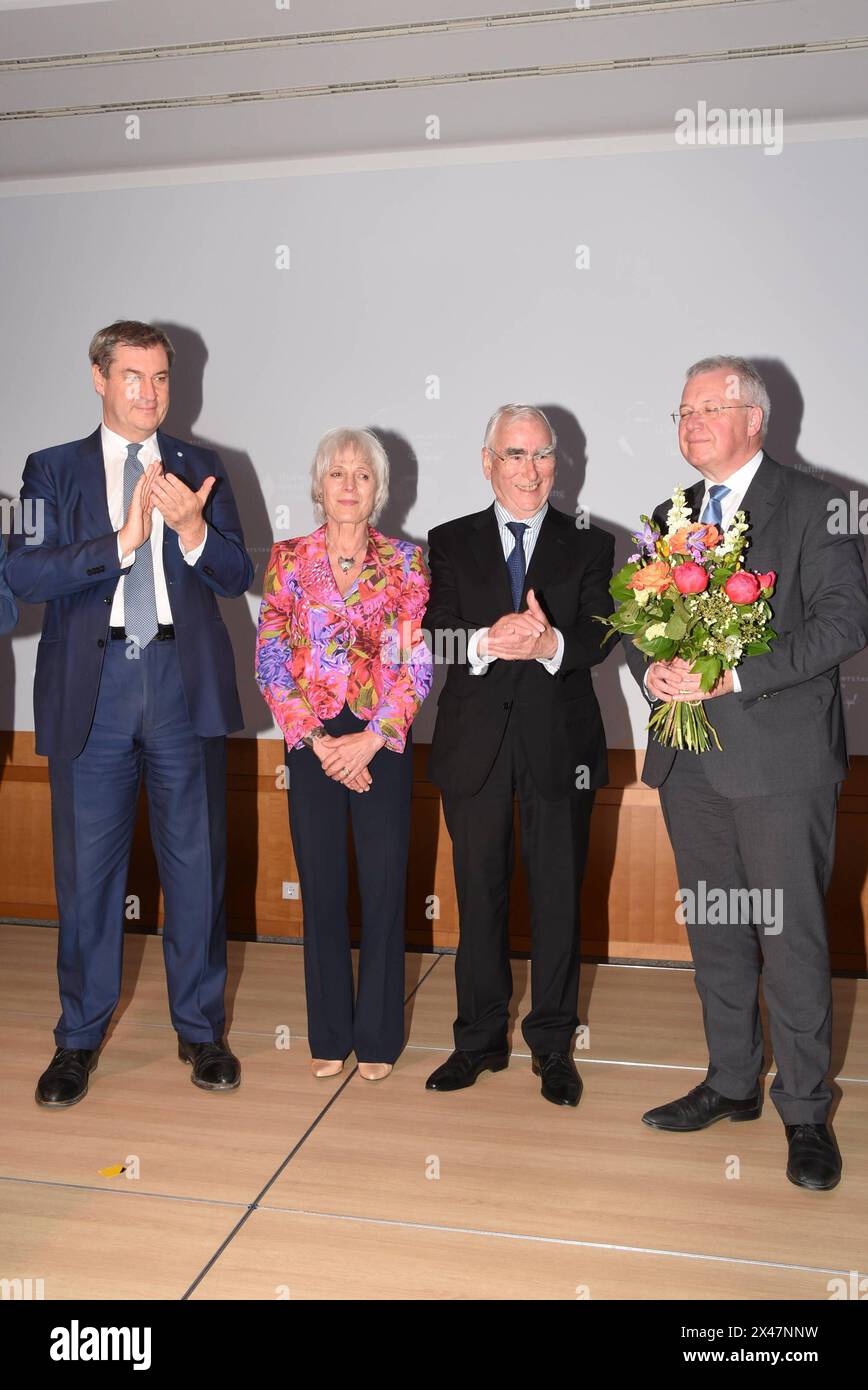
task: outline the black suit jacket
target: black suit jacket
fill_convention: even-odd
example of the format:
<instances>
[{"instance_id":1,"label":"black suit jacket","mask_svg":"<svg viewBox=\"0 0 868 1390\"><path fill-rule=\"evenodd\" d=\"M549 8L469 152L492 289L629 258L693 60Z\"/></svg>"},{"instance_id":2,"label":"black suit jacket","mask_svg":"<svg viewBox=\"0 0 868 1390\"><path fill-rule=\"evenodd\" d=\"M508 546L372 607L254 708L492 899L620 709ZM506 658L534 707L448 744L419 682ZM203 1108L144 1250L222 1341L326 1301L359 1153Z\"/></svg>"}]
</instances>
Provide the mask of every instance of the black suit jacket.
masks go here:
<instances>
[{"instance_id":1,"label":"black suit jacket","mask_svg":"<svg viewBox=\"0 0 868 1390\"><path fill-rule=\"evenodd\" d=\"M509 579L493 504L487 509L434 528L429 534L430 595L425 624L434 641L435 659L448 661L447 679L440 697L428 768L429 776L446 794L471 796L481 789L493 764L510 717L516 722L537 785L544 798L555 799L585 787L596 788L608 781L605 736L590 669L605 659L613 643L601 646L605 629L592 618L613 611L609 589L614 557L614 537L596 526L577 527L575 518L548 506L527 572L522 608L531 587L551 623L563 633L565 647L561 667L554 677L537 661L494 660L484 674L473 676L466 659L466 641L475 629L490 625L513 608ZM455 652L450 653L446 633L456 634ZM576 770L588 768L587 780Z\"/></svg>"},{"instance_id":2,"label":"black suit jacket","mask_svg":"<svg viewBox=\"0 0 868 1390\"><path fill-rule=\"evenodd\" d=\"M828 483L804 472L777 464L766 452L741 505L750 526L744 567L756 572L776 571L778 581L770 603L777 637L768 654L747 657L738 669L741 690L709 701L706 710L723 746L700 754L711 785L724 797L744 797L782 793L844 780L848 768L838 666L868 644L868 592L859 537L835 532L829 505L838 494ZM666 780L675 753L652 737L649 741L642 780L654 788ZM642 683L648 659L625 637L625 655L636 679ZM695 519L698 515L706 485L703 478L685 493ZM669 500L654 511L655 520L665 532Z\"/></svg>"}]
</instances>

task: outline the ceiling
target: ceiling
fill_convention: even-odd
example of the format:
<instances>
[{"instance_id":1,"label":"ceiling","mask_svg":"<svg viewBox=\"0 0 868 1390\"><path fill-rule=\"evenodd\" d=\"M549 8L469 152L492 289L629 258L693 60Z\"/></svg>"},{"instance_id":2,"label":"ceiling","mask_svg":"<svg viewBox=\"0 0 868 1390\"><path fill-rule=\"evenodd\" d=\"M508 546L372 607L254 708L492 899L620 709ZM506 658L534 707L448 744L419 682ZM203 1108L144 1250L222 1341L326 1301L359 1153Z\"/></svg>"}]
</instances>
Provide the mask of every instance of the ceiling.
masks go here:
<instances>
[{"instance_id":1,"label":"ceiling","mask_svg":"<svg viewBox=\"0 0 868 1390\"><path fill-rule=\"evenodd\" d=\"M115 174L127 177L154 170L396 152L414 153L478 145L673 131L676 110L686 106L779 108L790 125L868 118L868 2L860 0L590 0L586 9L574 4L513 6L477 0L226 0L80 0L76 3L0 0L0 182ZM427 138L433 116L439 121L439 141Z\"/></svg>"}]
</instances>

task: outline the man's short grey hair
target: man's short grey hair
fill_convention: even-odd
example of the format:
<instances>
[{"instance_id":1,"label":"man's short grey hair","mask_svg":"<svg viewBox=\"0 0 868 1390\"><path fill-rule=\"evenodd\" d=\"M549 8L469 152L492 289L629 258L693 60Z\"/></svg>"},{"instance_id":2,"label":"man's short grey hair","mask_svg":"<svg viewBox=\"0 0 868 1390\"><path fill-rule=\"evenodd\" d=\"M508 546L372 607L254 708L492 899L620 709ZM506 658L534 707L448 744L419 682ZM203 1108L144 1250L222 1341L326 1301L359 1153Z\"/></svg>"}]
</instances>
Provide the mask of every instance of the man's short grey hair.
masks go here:
<instances>
[{"instance_id":1,"label":"man's short grey hair","mask_svg":"<svg viewBox=\"0 0 868 1390\"><path fill-rule=\"evenodd\" d=\"M490 448L497 431L502 423L510 423L516 419L534 419L546 427L550 434L551 444L556 447L557 441L556 433L551 423L542 410L531 405L523 404L507 404L498 408L491 417L486 428L484 438L484 445L486 449Z\"/></svg>"},{"instance_id":2,"label":"man's short grey hair","mask_svg":"<svg viewBox=\"0 0 868 1390\"><path fill-rule=\"evenodd\" d=\"M738 380L738 398L741 403L755 405L762 409L763 417L760 438L764 439L767 433L771 410L770 397L764 381L759 373L747 360L740 357L719 355L701 359L689 367L686 374L686 381L699 375L720 370L726 370Z\"/></svg>"},{"instance_id":3,"label":"man's short grey hair","mask_svg":"<svg viewBox=\"0 0 868 1390\"><path fill-rule=\"evenodd\" d=\"M389 480L389 462L385 451L376 436L368 430L339 427L327 432L319 442L311 469L311 495L317 516L321 518L325 515L322 505L322 484L325 474L338 454L347 449L352 450L366 460L374 475L376 485L373 510L367 520L375 525L388 500Z\"/></svg>"}]
</instances>

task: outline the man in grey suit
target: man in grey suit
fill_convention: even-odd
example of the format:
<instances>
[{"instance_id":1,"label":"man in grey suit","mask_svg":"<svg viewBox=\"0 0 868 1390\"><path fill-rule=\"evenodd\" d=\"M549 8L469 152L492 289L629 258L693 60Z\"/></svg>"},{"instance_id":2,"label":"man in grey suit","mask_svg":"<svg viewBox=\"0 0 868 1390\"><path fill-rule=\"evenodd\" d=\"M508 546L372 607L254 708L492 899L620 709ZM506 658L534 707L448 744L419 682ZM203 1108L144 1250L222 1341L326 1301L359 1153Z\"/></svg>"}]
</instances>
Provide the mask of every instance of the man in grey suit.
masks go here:
<instances>
[{"instance_id":1,"label":"man in grey suit","mask_svg":"<svg viewBox=\"0 0 868 1390\"><path fill-rule=\"evenodd\" d=\"M827 1121L830 1104L831 988L824 901L833 866L837 799L847 768L838 665L868 645L868 594L859 539L835 531L835 490L812 475L776 464L762 448L771 408L766 387L756 370L741 358L712 357L690 367L676 418L682 454L703 477L685 494L694 519L726 527L741 509L749 524L746 566L755 572L776 571L777 583L771 602L776 638L769 653L749 657L705 696L684 661L650 663L626 637L627 661L651 701L706 699L722 746L698 755L649 741L642 781L658 790L674 853L710 1056L706 1080L687 1094L642 1116L652 1128L677 1131L700 1130L720 1119L751 1120L760 1115L763 1042L757 995L761 974L777 1071L770 1093L787 1132L789 1181L811 1189L834 1187L840 1179L841 1157ZM654 515L664 532L667 502Z\"/></svg>"}]
</instances>

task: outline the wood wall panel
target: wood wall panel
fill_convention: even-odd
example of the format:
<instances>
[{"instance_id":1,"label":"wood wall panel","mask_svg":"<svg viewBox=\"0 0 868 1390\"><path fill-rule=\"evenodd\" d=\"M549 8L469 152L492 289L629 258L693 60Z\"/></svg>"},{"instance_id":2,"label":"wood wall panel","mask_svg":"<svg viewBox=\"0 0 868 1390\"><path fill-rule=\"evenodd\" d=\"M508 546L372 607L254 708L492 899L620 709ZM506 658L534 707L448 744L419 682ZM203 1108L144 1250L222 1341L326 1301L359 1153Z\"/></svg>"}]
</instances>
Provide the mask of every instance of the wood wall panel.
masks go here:
<instances>
[{"instance_id":1,"label":"wood wall panel","mask_svg":"<svg viewBox=\"0 0 868 1390\"><path fill-rule=\"evenodd\" d=\"M583 955L608 959L689 961L686 933L675 921L676 872L656 793L642 785L637 774L642 755L631 750L610 751L611 783L597 794L583 904ZM279 740L229 740L229 848L226 895L229 926L232 935L297 938L302 936L302 904L282 897L282 882L297 880L281 772L282 745ZM50 797L46 761L35 754L33 733L0 733L0 916L56 920L51 846ZM412 826L407 898L407 940L414 948L457 946L457 906L449 841L436 788L426 779L427 747L415 749ZM868 956L868 757L855 758L839 807L836 868L829 897L830 945L835 969L865 971ZM154 926L160 918L159 890L143 799L136 830L128 889L141 900L141 924ZM530 933L527 887L518 852L510 906L510 937L514 951L529 951ZM359 921L359 904L354 891L349 912L356 928Z\"/></svg>"}]
</instances>

